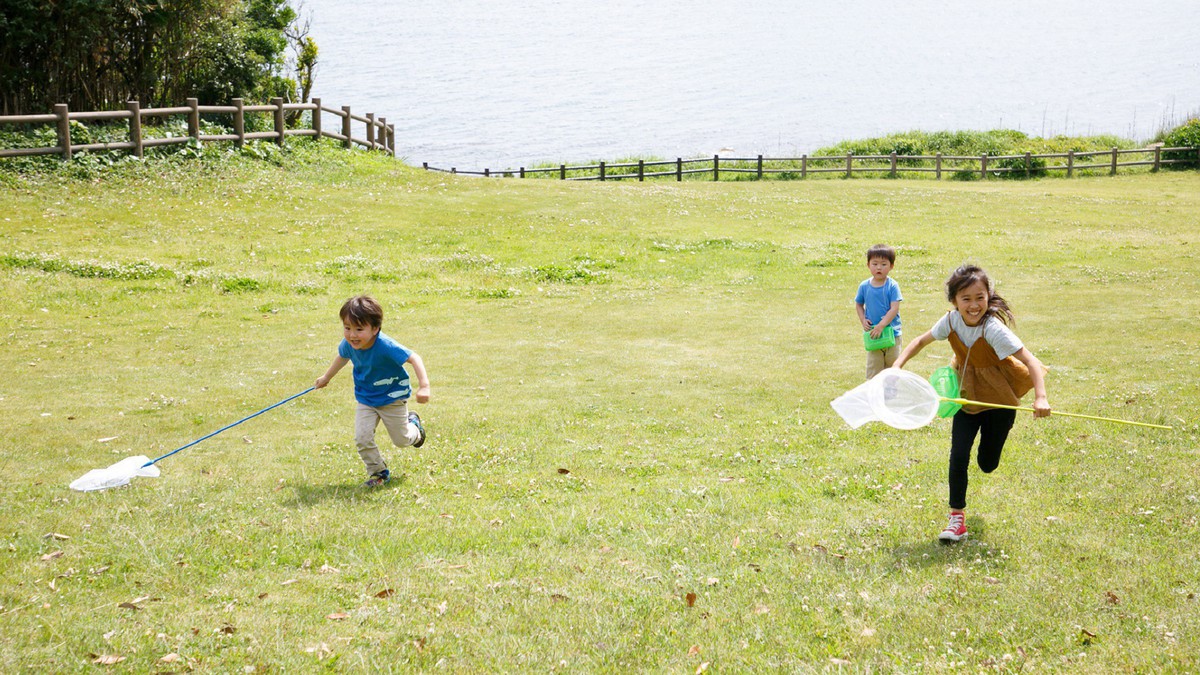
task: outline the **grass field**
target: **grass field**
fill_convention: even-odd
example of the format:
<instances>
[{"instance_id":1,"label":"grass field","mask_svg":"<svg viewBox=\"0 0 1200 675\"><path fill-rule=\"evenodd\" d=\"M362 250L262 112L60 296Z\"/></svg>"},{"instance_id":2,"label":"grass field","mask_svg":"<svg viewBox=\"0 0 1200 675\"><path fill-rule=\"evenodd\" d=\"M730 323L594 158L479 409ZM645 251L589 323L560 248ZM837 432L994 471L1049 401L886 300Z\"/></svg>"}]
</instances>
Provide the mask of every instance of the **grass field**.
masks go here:
<instances>
[{"instance_id":1,"label":"grass field","mask_svg":"<svg viewBox=\"0 0 1200 675\"><path fill-rule=\"evenodd\" d=\"M947 671L1195 672L1200 669L1200 483L1197 446L1199 172L1013 183L835 180L809 182L590 184L462 179L416 171L386 159L325 150L275 164L250 159L7 178L0 188L0 369L0 671L20 672L562 671L566 672ZM877 424L850 431L828 402L861 381L864 359L852 301L868 245L895 244L906 337L916 337L947 309L940 284L964 260L983 264L1017 313L1017 332L1049 368L1050 403L1060 410L1174 425L1174 432L1021 414L997 473L971 472L967 542L947 547L934 539L945 521L948 421L904 433ZM130 455L159 455L310 386L335 354L342 300L365 291L385 305L384 331L422 354L433 384L424 448L400 450L380 442L400 480L370 492L353 446L350 371L329 385L161 462L162 476L100 493L71 492L69 481ZM925 375L949 359L945 343L928 347L910 366Z\"/></svg>"}]
</instances>

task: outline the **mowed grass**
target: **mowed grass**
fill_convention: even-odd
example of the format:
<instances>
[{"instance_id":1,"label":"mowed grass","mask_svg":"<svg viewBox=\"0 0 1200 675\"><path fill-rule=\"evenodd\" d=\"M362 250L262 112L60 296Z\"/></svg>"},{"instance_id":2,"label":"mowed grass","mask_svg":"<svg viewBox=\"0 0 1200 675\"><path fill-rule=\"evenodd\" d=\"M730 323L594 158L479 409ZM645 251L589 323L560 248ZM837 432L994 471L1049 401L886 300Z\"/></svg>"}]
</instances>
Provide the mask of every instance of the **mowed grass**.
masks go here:
<instances>
[{"instance_id":1,"label":"mowed grass","mask_svg":"<svg viewBox=\"0 0 1200 675\"><path fill-rule=\"evenodd\" d=\"M1197 423L1200 174L1189 172L1077 180L925 183L880 180L738 183L576 184L468 179L419 172L388 160L323 150L277 167L246 160L125 169L82 180L41 176L9 180L0 191L0 331L3 335L0 435L0 669L6 672L593 671L629 672L1195 671L1200 668L1200 546ZM967 542L945 547L934 539L945 521L948 420L914 431L845 426L828 402L861 381L864 359L852 301L868 245L895 244L906 337L916 337L947 309L941 285L950 269L967 260L987 267L1017 314L1017 332L1049 367L1050 403L1060 410L1175 425L1163 431L1063 418L1019 417L998 472L971 474ZM310 386L335 354L342 300L370 292L386 307L384 331L423 355L434 400L419 407L430 437L422 449L383 448L399 481L369 492L352 440L352 387L348 369L330 385L160 462L163 475L104 492L73 493L69 481L130 455L158 456ZM949 358L944 342L927 348L910 368L926 375Z\"/></svg>"}]
</instances>

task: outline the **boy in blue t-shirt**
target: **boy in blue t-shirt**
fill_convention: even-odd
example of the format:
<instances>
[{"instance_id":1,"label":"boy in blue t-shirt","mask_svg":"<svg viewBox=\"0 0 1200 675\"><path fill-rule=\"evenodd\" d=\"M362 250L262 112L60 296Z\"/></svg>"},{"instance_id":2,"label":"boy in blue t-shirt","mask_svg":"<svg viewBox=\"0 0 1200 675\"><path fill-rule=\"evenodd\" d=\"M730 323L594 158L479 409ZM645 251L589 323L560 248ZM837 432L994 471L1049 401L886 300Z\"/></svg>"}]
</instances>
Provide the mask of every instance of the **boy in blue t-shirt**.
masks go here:
<instances>
[{"instance_id":1,"label":"boy in blue t-shirt","mask_svg":"<svg viewBox=\"0 0 1200 675\"><path fill-rule=\"evenodd\" d=\"M867 351L866 379L870 380L882 370L893 365L901 351L901 322L899 314L899 303L903 300L898 284L888 276L895 264L895 248L886 245L878 244L869 248L866 255L871 278L865 280L859 285L855 299L857 315L864 331L869 331L872 339L878 339L886 326L892 326L896 344L885 349Z\"/></svg>"},{"instance_id":2,"label":"boy in blue t-shirt","mask_svg":"<svg viewBox=\"0 0 1200 675\"><path fill-rule=\"evenodd\" d=\"M355 442L369 476L364 486L377 487L390 481L390 473L375 441L375 431L381 420L396 447L422 447L426 435L419 416L407 410L407 400L413 395L409 375L403 366L410 365L417 380L415 398L418 403L426 403L430 396L430 386L421 357L381 332L383 313L381 306L372 297L363 295L351 298L345 302L339 313L343 323L344 337L338 348L338 353L325 373L316 380L314 388L323 388L347 363L352 363L356 405Z\"/></svg>"}]
</instances>

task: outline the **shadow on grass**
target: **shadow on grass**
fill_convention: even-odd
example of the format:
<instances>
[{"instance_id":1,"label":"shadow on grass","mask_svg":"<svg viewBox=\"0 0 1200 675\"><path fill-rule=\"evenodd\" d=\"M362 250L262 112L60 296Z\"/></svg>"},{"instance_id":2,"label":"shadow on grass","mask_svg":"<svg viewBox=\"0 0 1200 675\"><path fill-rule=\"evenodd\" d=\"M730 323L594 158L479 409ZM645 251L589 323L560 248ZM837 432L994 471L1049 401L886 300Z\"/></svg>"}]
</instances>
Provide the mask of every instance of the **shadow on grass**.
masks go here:
<instances>
[{"instance_id":1,"label":"shadow on grass","mask_svg":"<svg viewBox=\"0 0 1200 675\"><path fill-rule=\"evenodd\" d=\"M361 482L345 483L333 483L322 485L301 484L291 486L293 490L293 499L283 503L284 506L291 507L312 506L333 500L338 500L346 502L368 502L373 501L383 494L400 487L406 482L406 476L402 475L393 479L384 486L377 488L365 488Z\"/></svg>"},{"instance_id":2,"label":"shadow on grass","mask_svg":"<svg viewBox=\"0 0 1200 675\"><path fill-rule=\"evenodd\" d=\"M969 537L961 542L942 541L937 538L937 532L930 532L928 538L896 546L891 549L898 562L914 566L925 567L933 565L941 565L960 561L968 557L974 559L987 532L986 520L979 516L968 515L966 521Z\"/></svg>"}]
</instances>

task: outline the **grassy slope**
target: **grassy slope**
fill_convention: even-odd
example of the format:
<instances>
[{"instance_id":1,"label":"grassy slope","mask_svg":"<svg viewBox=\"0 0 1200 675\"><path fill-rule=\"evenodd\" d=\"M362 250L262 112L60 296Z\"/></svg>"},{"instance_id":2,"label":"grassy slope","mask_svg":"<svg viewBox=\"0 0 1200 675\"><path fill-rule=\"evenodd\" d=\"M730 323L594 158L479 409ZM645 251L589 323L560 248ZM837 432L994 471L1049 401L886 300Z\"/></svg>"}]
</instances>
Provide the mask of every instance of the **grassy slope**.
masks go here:
<instances>
[{"instance_id":1,"label":"grassy slope","mask_svg":"<svg viewBox=\"0 0 1200 675\"><path fill-rule=\"evenodd\" d=\"M568 670L821 670L847 661L853 670L985 669L1197 670L1200 641L1196 453L1197 281L1191 270L1200 187L1197 173L1008 183L819 182L588 184L451 179L372 159L327 155L286 171L236 163L216 172L198 166L90 181L21 180L0 192L0 254L41 254L123 268L147 259L174 277L124 281L10 265L0 268L5 384L0 385L0 670L89 670L93 655L122 655L124 669L221 671L314 668ZM845 428L827 402L860 381L863 361L851 298L865 272L862 251L879 240L897 245L906 335L913 338L946 309L939 287L949 269L967 259L986 265L1017 312L1018 332L1051 369L1051 402L1064 410L1175 424L1175 433L1069 420L1019 421L997 474L972 474L968 542L948 548L933 541L944 520L946 421L915 432ZM71 493L68 481L131 454L158 455L307 387L324 369L341 334L335 311L347 295L372 292L386 307L385 331L422 353L432 378L434 401L421 409L431 437L421 450L384 449L404 481L366 493L351 437L351 384L345 373L332 385L162 462L163 477L102 493ZM947 357L945 346L928 348L912 368L926 374Z\"/></svg>"}]
</instances>

